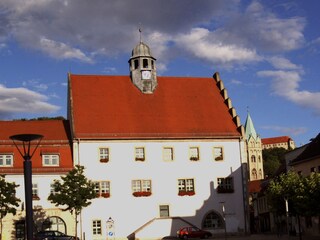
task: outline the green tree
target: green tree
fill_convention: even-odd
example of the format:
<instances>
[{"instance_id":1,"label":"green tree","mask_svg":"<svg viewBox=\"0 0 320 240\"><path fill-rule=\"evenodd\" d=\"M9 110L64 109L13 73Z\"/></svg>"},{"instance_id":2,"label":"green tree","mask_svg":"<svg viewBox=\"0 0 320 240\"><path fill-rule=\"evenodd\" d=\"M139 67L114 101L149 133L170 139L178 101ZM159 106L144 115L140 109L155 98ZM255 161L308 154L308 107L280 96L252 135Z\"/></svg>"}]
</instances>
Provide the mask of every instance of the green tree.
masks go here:
<instances>
[{"instance_id":1,"label":"green tree","mask_svg":"<svg viewBox=\"0 0 320 240\"><path fill-rule=\"evenodd\" d=\"M265 149L262 151L262 155L264 163L264 174L270 177L274 176L276 172L279 168L281 165L285 163L284 155L289 151L283 148L271 148L269 149Z\"/></svg>"},{"instance_id":2,"label":"green tree","mask_svg":"<svg viewBox=\"0 0 320 240\"><path fill-rule=\"evenodd\" d=\"M4 175L0 175L0 226L1 231L0 234L0 239L2 239L2 229L3 229L2 225L2 221L5 216L10 213L14 215L16 214L16 209L19 205L20 200L16 196L16 187L20 186L13 183L6 182L5 177Z\"/></svg>"},{"instance_id":3,"label":"green tree","mask_svg":"<svg viewBox=\"0 0 320 240\"><path fill-rule=\"evenodd\" d=\"M312 174L302 179L303 189L303 194L299 200L301 211L305 216L320 216L320 207L319 203L320 195L320 173L312 173Z\"/></svg>"},{"instance_id":4,"label":"green tree","mask_svg":"<svg viewBox=\"0 0 320 240\"><path fill-rule=\"evenodd\" d=\"M289 210L291 213L306 216L319 216L320 214L319 198L320 198L320 173L313 173L307 177L303 177L294 172L289 172L286 174L282 174L278 177L270 181L267 192L269 203L274 211L280 213L284 213L285 209L284 204L284 198L287 197L289 202Z\"/></svg>"},{"instance_id":5,"label":"green tree","mask_svg":"<svg viewBox=\"0 0 320 240\"><path fill-rule=\"evenodd\" d=\"M278 213L283 214L285 211L285 198L288 198L289 204L290 209L288 210L292 213L296 214L294 213L300 212L299 206L300 206L299 202L302 198L304 193L304 189L302 177L294 172L289 172L286 174L282 174L270 181L267 192L268 197L268 201L271 206L272 210Z\"/></svg>"},{"instance_id":6,"label":"green tree","mask_svg":"<svg viewBox=\"0 0 320 240\"><path fill-rule=\"evenodd\" d=\"M61 179L63 181L57 180L54 181L53 188L54 192L49 195L48 200L55 204L57 206L61 205L66 207L61 210L66 211L70 211L71 214L75 213L75 231L77 236L77 229L78 217L84 207L85 208L91 204L90 200L96 197L96 193L94 189L94 183L86 178L84 175L84 167L77 165L74 169L69 172L66 176L62 176Z\"/></svg>"},{"instance_id":7,"label":"green tree","mask_svg":"<svg viewBox=\"0 0 320 240\"><path fill-rule=\"evenodd\" d=\"M274 213L281 215L285 213L285 198L287 198L289 207L289 212L294 215L298 217L299 228L300 226L300 216L318 216L320 220L320 208L319 204L320 192L320 173L313 173L307 177L303 177L293 172L289 172L286 174L282 174L278 177L270 181L267 191L267 195L269 204ZM301 238L301 232L299 231L300 240Z\"/></svg>"}]
</instances>

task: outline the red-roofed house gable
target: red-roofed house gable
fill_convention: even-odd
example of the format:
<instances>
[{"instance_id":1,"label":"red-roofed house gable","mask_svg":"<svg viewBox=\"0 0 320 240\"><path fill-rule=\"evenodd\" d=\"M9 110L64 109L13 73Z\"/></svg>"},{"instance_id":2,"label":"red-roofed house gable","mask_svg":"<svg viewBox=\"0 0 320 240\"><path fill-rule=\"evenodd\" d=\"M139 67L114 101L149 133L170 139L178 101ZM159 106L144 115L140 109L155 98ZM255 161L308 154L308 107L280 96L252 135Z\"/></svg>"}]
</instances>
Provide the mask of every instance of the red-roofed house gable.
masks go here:
<instances>
[{"instance_id":1,"label":"red-roofed house gable","mask_svg":"<svg viewBox=\"0 0 320 240\"><path fill-rule=\"evenodd\" d=\"M40 143L32 158L33 173L52 173L56 174L61 173L65 173L69 171L73 168L72 153L70 139L70 134L69 121L61 120L37 120L35 121L0 121L0 150L1 154L9 155L13 155L13 160L12 164L4 165L6 164L0 166L0 173L5 174L12 174L23 173L23 159L12 141L9 137L13 135L22 134L39 134L44 136ZM58 155L60 160L58 165L48 166L43 163L43 155L47 154L53 154ZM33 141L31 147L35 147L38 141ZM19 146L20 142L16 142Z\"/></svg>"},{"instance_id":2,"label":"red-roofed house gable","mask_svg":"<svg viewBox=\"0 0 320 240\"><path fill-rule=\"evenodd\" d=\"M240 126L235 119L235 114L230 113L230 107L225 103L226 99L223 95L215 79L210 78L158 77L158 85L153 94L144 94L133 85L129 76L105 76L83 75L69 75L69 118L72 122L74 138L93 139L122 139L187 138L237 138L241 136Z\"/></svg>"}]
</instances>

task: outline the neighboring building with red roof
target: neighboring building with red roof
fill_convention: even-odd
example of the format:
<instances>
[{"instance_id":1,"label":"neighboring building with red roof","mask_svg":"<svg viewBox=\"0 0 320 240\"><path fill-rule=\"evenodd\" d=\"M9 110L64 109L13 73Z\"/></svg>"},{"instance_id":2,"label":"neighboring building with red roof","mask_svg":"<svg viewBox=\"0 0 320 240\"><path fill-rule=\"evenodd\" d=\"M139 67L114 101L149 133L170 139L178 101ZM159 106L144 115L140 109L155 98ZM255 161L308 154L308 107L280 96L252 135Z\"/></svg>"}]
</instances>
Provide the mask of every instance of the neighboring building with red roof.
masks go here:
<instances>
[{"instance_id":1,"label":"neighboring building with red roof","mask_svg":"<svg viewBox=\"0 0 320 240\"><path fill-rule=\"evenodd\" d=\"M85 175L96 183L97 199L93 200L92 204L82 211L83 230L88 239L105 239L108 234L114 234L120 239L128 238L151 239L175 234L180 227L191 224L208 230L217 235L224 233L223 222L222 201L224 205L228 234L243 234L248 230L246 194L246 170L242 169L246 161L245 138L242 126L221 79L217 73L211 78L189 77L157 77L155 62L148 46L141 42L134 48L129 63L131 76L69 75L68 119L70 120L75 164L85 165ZM107 229L106 221L111 217L114 222L115 231Z\"/></svg>"},{"instance_id":2,"label":"neighboring building with red roof","mask_svg":"<svg viewBox=\"0 0 320 240\"><path fill-rule=\"evenodd\" d=\"M43 223L50 221L52 223L51 227L58 229L63 232L67 231L72 234L74 222L73 217L69 212L64 212L47 201L49 195L51 190L51 185L55 179L59 179L73 168L73 161L71 149L69 121L63 120L24 121L18 121L0 121L0 174L5 175L6 180L10 182L14 182L19 185L16 196L21 200L20 205L18 208L17 215L13 216L10 214L3 219L3 239L14 239L13 235L18 238L24 236L24 215L25 217L24 204L25 200L23 164L24 160L15 146L13 142L9 137L13 135L22 134L39 134L44 136L32 157L32 184L34 215L35 226L39 231L44 227ZM33 141L31 147L31 151L35 148L37 141ZM16 142L18 147L22 147L19 142Z\"/></svg>"},{"instance_id":3,"label":"neighboring building with red roof","mask_svg":"<svg viewBox=\"0 0 320 240\"><path fill-rule=\"evenodd\" d=\"M291 149L295 149L295 143L293 139L287 136L278 136L280 137L264 138L262 140L262 145L263 149L276 148L283 148L288 150Z\"/></svg>"}]
</instances>

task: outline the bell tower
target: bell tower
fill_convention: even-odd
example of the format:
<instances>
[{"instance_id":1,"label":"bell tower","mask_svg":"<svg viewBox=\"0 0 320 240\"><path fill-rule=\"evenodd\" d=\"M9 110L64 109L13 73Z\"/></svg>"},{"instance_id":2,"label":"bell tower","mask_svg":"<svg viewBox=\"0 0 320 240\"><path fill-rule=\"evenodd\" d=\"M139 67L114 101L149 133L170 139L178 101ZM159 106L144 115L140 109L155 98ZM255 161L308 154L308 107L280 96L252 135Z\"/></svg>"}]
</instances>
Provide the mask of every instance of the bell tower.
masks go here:
<instances>
[{"instance_id":1,"label":"bell tower","mask_svg":"<svg viewBox=\"0 0 320 240\"><path fill-rule=\"evenodd\" d=\"M130 59L129 58L130 74L131 80L136 87L142 92L146 94L152 94L157 86L157 79L155 62L156 60L152 55L149 46L142 42L141 37L141 31L139 28L140 36L140 42L132 51L132 55Z\"/></svg>"}]
</instances>

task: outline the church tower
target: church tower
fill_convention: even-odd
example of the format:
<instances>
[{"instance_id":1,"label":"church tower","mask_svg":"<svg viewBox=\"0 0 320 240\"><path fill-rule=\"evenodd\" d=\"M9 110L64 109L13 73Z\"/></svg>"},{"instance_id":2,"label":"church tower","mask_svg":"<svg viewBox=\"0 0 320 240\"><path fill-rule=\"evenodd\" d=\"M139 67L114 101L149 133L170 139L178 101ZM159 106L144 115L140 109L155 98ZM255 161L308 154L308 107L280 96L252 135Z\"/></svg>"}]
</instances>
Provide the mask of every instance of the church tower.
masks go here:
<instances>
[{"instance_id":1,"label":"church tower","mask_svg":"<svg viewBox=\"0 0 320 240\"><path fill-rule=\"evenodd\" d=\"M249 179L250 181L264 179L263 161L262 154L262 144L261 139L257 134L253 124L253 122L249 113L248 113L244 128L245 128L246 139L247 143L247 153L248 159Z\"/></svg>"},{"instance_id":2,"label":"church tower","mask_svg":"<svg viewBox=\"0 0 320 240\"><path fill-rule=\"evenodd\" d=\"M130 74L131 80L136 87L142 92L146 94L152 94L157 86L157 79L155 62L156 60L152 55L149 46L142 42L141 37L140 38L140 42L132 51L132 55L129 61L130 69ZM141 35L141 30L139 30L139 31Z\"/></svg>"}]
</instances>

